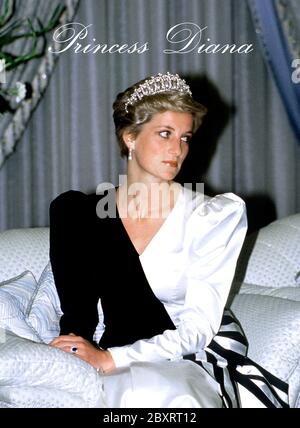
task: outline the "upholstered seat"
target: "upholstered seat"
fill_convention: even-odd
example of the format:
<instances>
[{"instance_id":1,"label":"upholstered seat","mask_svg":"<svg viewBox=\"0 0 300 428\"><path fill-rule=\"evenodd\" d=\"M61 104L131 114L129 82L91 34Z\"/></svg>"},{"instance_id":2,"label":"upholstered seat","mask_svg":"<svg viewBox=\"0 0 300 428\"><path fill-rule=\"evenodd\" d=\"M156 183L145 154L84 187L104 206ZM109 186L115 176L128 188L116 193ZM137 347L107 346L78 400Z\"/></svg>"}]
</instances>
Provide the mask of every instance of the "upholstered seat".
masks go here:
<instances>
[{"instance_id":1,"label":"upholstered seat","mask_svg":"<svg viewBox=\"0 0 300 428\"><path fill-rule=\"evenodd\" d=\"M240 257L228 304L240 321L249 341L249 357L277 376L289 383L289 397L291 407L300 407L300 256L300 213L274 222L260 230L257 236L251 236L247 237ZM21 274L25 271L31 271L38 281L49 260L49 228L29 228L9 230L0 233L0 283ZM0 319L0 328L5 326L5 320ZM22 284L27 278L23 277L18 283Z\"/></svg>"}]
</instances>

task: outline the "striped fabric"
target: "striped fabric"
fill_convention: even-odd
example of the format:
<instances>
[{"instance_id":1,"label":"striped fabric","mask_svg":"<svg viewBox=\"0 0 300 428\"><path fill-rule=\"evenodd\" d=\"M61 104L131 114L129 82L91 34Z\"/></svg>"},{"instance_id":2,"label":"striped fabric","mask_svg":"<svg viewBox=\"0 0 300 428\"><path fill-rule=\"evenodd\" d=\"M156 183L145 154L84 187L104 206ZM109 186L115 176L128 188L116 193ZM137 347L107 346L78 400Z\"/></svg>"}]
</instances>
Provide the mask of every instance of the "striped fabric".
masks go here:
<instances>
[{"instance_id":1,"label":"striped fabric","mask_svg":"<svg viewBox=\"0 0 300 428\"><path fill-rule=\"evenodd\" d=\"M242 396L240 393L241 386L247 390L247 402L250 394L253 407L280 408L288 408L288 384L278 378L257 364L247 357L248 342L242 329L238 321L230 310L226 309L224 313L219 331L207 348L203 352L187 357L204 368L211 376L215 378L219 385L224 405L227 408L235 408L244 407Z\"/></svg>"}]
</instances>

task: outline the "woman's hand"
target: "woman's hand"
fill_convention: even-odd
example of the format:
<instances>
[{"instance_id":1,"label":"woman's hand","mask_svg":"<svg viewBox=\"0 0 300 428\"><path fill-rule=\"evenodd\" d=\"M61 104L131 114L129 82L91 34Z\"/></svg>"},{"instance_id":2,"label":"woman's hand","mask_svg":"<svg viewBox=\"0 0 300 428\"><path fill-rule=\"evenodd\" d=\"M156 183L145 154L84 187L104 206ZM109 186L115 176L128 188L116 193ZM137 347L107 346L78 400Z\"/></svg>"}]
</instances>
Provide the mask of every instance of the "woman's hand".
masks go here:
<instances>
[{"instance_id":1,"label":"woman's hand","mask_svg":"<svg viewBox=\"0 0 300 428\"><path fill-rule=\"evenodd\" d=\"M111 371L115 369L115 365L112 357L109 351L98 349L90 343L90 342L79 336L77 336L72 333L68 335L63 335L59 336L50 342L49 345L55 347L64 351L70 353L92 365L94 368L107 372Z\"/></svg>"}]
</instances>

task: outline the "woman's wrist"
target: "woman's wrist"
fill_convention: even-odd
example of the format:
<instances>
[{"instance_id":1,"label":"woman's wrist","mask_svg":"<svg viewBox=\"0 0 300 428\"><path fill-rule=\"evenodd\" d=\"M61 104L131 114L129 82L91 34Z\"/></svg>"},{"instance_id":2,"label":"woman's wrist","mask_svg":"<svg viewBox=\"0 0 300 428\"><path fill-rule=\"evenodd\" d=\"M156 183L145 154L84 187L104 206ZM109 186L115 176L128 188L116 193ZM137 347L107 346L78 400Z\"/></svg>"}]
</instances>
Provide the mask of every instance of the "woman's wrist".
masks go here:
<instances>
[{"instance_id":1,"label":"woman's wrist","mask_svg":"<svg viewBox=\"0 0 300 428\"><path fill-rule=\"evenodd\" d=\"M106 350L100 350L101 356L99 363L99 366L95 369L97 369L97 372L102 373L108 372L114 369L115 367L115 365L112 356L110 352Z\"/></svg>"}]
</instances>

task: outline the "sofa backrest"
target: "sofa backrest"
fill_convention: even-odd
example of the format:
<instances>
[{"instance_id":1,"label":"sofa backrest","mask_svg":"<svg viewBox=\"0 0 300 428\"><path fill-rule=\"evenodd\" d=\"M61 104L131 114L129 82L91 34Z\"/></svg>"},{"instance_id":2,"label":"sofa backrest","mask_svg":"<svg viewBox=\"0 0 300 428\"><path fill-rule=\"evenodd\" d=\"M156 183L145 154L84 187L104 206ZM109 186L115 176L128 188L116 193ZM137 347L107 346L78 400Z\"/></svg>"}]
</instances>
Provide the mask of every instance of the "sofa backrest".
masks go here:
<instances>
[{"instance_id":1,"label":"sofa backrest","mask_svg":"<svg viewBox=\"0 0 300 428\"><path fill-rule=\"evenodd\" d=\"M261 229L255 239L251 236L247 237L239 261L235 279L237 283L243 282L268 287L300 287L300 214L295 214L276 221ZM36 228L12 229L0 233L0 281L8 279L21 273L26 270L31 270L37 280L49 259L49 228L44 227Z\"/></svg>"},{"instance_id":2,"label":"sofa backrest","mask_svg":"<svg viewBox=\"0 0 300 428\"><path fill-rule=\"evenodd\" d=\"M252 234L247 237L244 244L239 260L235 278L236 282L244 282L249 284L253 284L265 287L273 287L277 288L286 287L300 287L300 214L295 214L275 221L266 226L259 231L257 235Z\"/></svg>"},{"instance_id":3,"label":"sofa backrest","mask_svg":"<svg viewBox=\"0 0 300 428\"><path fill-rule=\"evenodd\" d=\"M49 228L43 227L34 228L12 229L0 233L0 282L18 275L26 270L30 270L38 280L49 259Z\"/></svg>"}]
</instances>

